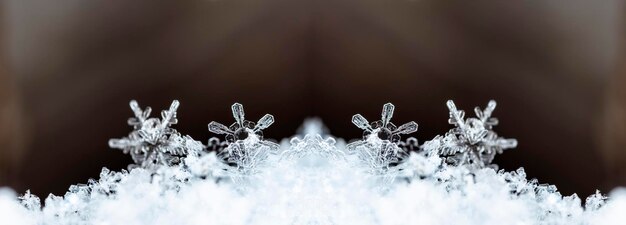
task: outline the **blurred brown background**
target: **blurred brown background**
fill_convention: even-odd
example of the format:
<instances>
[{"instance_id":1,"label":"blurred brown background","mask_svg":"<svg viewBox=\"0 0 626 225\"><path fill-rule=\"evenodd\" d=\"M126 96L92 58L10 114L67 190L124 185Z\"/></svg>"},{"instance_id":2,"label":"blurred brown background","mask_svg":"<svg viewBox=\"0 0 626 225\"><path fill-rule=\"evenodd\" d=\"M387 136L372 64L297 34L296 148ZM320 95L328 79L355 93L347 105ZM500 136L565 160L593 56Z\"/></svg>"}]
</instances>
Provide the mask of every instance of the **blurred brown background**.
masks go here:
<instances>
[{"instance_id":1,"label":"blurred brown background","mask_svg":"<svg viewBox=\"0 0 626 225\"><path fill-rule=\"evenodd\" d=\"M102 166L119 171L131 162L130 157L107 147L108 138L125 136L130 130L125 120L133 114L127 106L129 99L137 99L142 106L150 105L157 110L167 107L172 98L181 100L179 131L204 141L210 137L205 125L212 120L232 122L229 106L234 102L244 103L248 117L254 121L265 113L273 113L278 121L265 132L271 139L291 136L306 117L320 116L334 135L350 139L360 137L361 131L350 123L351 114L361 113L368 118L378 118L383 102L393 102L396 106L395 122L414 120L421 125L416 137L422 142L449 130L445 100L454 98L460 107L470 111L476 105L483 107L491 97L499 102L495 115L502 121L497 130L504 137L516 137L520 143L518 148L497 157L496 163L508 171L524 166L528 174L544 183L556 184L563 193L591 194L597 188L605 192L626 182L626 93L621 87L626 84L625 31L626 6L621 0L593 1L531 1L335 0L104 1L78 1L3 0L1 5L0 90L0 186L8 185L21 192L28 188L38 195L65 193L68 186L97 176Z\"/></svg>"}]
</instances>

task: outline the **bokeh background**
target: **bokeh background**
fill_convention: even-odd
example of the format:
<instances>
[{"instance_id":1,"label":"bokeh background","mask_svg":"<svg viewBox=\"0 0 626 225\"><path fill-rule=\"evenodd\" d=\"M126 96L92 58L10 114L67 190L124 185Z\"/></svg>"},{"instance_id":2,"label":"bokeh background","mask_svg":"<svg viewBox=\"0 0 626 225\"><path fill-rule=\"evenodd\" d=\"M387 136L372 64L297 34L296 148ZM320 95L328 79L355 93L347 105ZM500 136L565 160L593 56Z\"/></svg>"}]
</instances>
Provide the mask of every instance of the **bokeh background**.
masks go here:
<instances>
[{"instance_id":1,"label":"bokeh background","mask_svg":"<svg viewBox=\"0 0 626 225\"><path fill-rule=\"evenodd\" d=\"M360 137L361 131L349 122L353 114L360 113L369 118L379 118L382 104L390 101L396 105L395 122L400 123L415 120L421 125L416 137L422 142L448 130L446 100L454 99L460 107L470 111L475 106L483 107L490 98L499 102L495 115L502 123L496 130L501 136L518 138L519 147L496 158L496 163L508 171L524 166L529 176L557 186L565 194L589 195L599 188L603 193L626 183L626 60L625 54L626 4L620 0L587 1L583 0L542 1L452 0L306 0L84 1L1 0L0 13L0 186L9 186L21 193L27 189L41 196L64 193L70 184L81 183L98 176L102 166L119 171L131 162L130 157L107 147L108 138L126 136L130 129L125 122L132 114L127 104L130 99L137 99L142 106L150 105L157 111L168 106L172 99L181 100L177 130L203 141L211 137L206 126L211 120L231 122L230 106L234 101L244 104L248 118L255 120L267 112L275 115L277 122L265 132L268 137L277 139L293 135L306 117L321 117L333 135L350 139Z\"/></svg>"}]
</instances>

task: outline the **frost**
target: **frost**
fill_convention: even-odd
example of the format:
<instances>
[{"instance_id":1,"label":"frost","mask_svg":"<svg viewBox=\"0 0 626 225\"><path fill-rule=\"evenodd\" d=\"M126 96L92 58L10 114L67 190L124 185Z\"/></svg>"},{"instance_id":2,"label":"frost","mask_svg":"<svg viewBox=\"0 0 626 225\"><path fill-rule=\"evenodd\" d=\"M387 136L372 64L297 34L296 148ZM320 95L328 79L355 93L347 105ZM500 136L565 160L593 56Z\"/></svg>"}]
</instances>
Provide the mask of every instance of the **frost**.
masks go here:
<instances>
[{"instance_id":1,"label":"frost","mask_svg":"<svg viewBox=\"0 0 626 225\"><path fill-rule=\"evenodd\" d=\"M495 154L515 145L515 140L499 138L492 129L498 122L491 117L496 102L491 102L485 110L476 109L477 118L464 119L463 113L450 101L451 123L456 126L449 132L419 146L417 139L410 137L403 141L399 135L415 132L417 124L413 122L397 127L390 122L394 108L390 103L384 106L381 120L370 123L357 113L353 119L354 124L365 130L364 138L347 145L344 140L325 133L320 120L308 120L301 133L278 144L264 140L261 131L273 123L273 116L267 115L256 123L244 119L243 107L239 104L232 105L236 122L228 127L212 121L208 128L213 132L226 135L225 142L211 137L206 145L180 134L169 126L176 123L177 101L158 118L149 118L150 108L142 111L134 101L130 103L136 117L128 121L134 129L128 137L112 141L112 146L131 154L138 166L117 172L103 168L99 178L71 186L64 196L49 195L42 206L40 199L28 192L19 197L9 190L0 188L0 224L189 224L271 225L352 224L366 225L417 224L452 224L475 225L481 224L594 225L617 225L626 222L626 189L615 189L608 197L598 192L582 201L577 195L562 196L555 186L529 179L522 168L515 171L496 171L490 164ZM476 157L471 160L449 160Z\"/></svg>"}]
</instances>

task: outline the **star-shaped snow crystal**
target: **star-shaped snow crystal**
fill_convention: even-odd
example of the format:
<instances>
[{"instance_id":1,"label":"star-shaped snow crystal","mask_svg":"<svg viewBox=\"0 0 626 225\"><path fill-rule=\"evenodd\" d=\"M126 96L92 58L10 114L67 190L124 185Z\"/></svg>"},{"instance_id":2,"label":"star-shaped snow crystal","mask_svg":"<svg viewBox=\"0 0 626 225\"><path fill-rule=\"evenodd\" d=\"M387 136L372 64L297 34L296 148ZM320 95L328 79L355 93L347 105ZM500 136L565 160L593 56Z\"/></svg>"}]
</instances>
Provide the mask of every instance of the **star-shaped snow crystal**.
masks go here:
<instances>
[{"instance_id":1,"label":"star-shaped snow crystal","mask_svg":"<svg viewBox=\"0 0 626 225\"><path fill-rule=\"evenodd\" d=\"M456 126L452 129L444 136L438 136L434 139L425 145L432 149L442 156L446 157L448 163L456 166L466 165L472 168L482 168L486 166L495 167L495 165L490 165L496 154L501 154L503 150L513 148L517 146L517 141L514 139L507 139L500 137L491 129L499 123L497 119L491 117L497 103L491 100L483 111L478 107L475 108L476 117L464 119L465 114L463 110L458 110L453 101L449 100L447 103L450 113L449 123Z\"/></svg>"},{"instance_id":2,"label":"star-shaped snow crystal","mask_svg":"<svg viewBox=\"0 0 626 225\"><path fill-rule=\"evenodd\" d=\"M362 115L357 114L352 117L352 123L364 130L363 139L350 143L347 147L350 153L357 154L363 160L369 163L370 167L374 172L379 173L385 172L388 168L400 162L406 154L404 150L398 146L402 134L410 134L418 130L418 124L413 121L404 124L398 127L390 122L395 108L393 104L387 102L383 107L381 119L370 123Z\"/></svg>"},{"instance_id":3,"label":"star-shaped snow crystal","mask_svg":"<svg viewBox=\"0 0 626 225\"><path fill-rule=\"evenodd\" d=\"M239 174L251 174L256 173L259 165L265 162L270 153L274 153L278 150L279 145L273 142L263 140L263 135L262 130L274 123L274 117L268 113L256 123L251 121L245 120L243 106L238 103L234 103L231 108L235 122L228 127L220 123L213 121L208 124L209 131L218 134L225 134L228 147L219 150L218 155L223 161L232 167L237 168L232 171Z\"/></svg>"},{"instance_id":4,"label":"star-shaped snow crystal","mask_svg":"<svg viewBox=\"0 0 626 225\"><path fill-rule=\"evenodd\" d=\"M150 168L160 165L172 165L178 163L181 157L193 151L200 151L203 145L188 136L183 136L170 126L177 123L176 112L179 106L179 102L175 99L168 110L163 110L161 114L161 118L150 118L151 108L147 107L143 111L139 106L136 100L132 100L129 105L134 113L135 117L129 119L127 123L135 129L126 137L119 139L109 139L109 146L112 148L122 149L124 153L130 154L136 165L130 166L140 166L144 168Z\"/></svg>"},{"instance_id":5,"label":"star-shaped snow crystal","mask_svg":"<svg viewBox=\"0 0 626 225\"><path fill-rule=\"evenodd\" d=\"M239 140L243 140L247 139L251 135L255 136L255 138L262 139L263 135L262 130L268 127L274 123L274 117L269 114L264 115L257 123L251 121L245 120L245 115L242 104L236 103L231 107L233 115L236 121L228 127L220 123L213 121L208 124L208 130L216 134L225 134L227 142L235 142Z\"/></svg>"}]
</instances>

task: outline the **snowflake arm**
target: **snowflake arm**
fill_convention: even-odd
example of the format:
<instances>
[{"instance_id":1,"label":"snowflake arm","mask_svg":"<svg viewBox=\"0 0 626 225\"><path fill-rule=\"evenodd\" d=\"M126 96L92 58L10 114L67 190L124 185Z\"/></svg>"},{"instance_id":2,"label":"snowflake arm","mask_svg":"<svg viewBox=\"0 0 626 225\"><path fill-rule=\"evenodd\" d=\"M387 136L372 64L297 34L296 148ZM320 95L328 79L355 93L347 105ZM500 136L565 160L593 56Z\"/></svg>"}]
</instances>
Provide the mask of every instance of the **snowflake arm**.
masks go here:
<instances>
[{"instance_id":1,"label":"snowflake arm","mask_svg":"<svg viewBox=\"0 0 626 225\"><path fill-rule=\"evenodd\" d=\"M475 107L474 110L477 117L478 118L483 122L488 129L490 129L494 126L498 125L499 122L497 118L495 118L491 117L492 114L496 107L496 101L492 100L490 100L487 106L484 110L481 110L480 107Z\"/></svg>"},{"instance_id":2,"label":"snowflake arm","mask_svg":"<svg viewBox=\"0 0 626 225\"><path fill-rule=\"evenodd\" d=\"M209 123L208 126L209 131L213 133L218 134L234 135L234 132L231 130L226 126L220 123L213 121Z\"/></svg>"},{"instance_id":3,"label":"snowflake arm","mask_svg":"<svg viewBox=\"0 0 626 225\"><path fill-rule=\"evenodd\" d=\"M465 129L465 125L464 118L465 112L462 110L458 110L456 106L452 100L448 100L446 104L449 109L450 119L449 117L448 123L459 127L462 129Z\"/></svg>"},{"instance_id":4,"label":"snowflake arm","mask_svg":"<svg viewBox=\"0 0 626 225\"><path fill-rule=\"evenodd\" d=\"M148 119L150 115L152 110L151 107L146 107L146 109L145 110L141 110L136 100L132 100L131 99L130 104L131 109L135 115L136 116L128 119L128 124L136 128L137 128L137 126L141 127L142 124Z\"/></svg>"},{"instance_id":5,"label":"snowflake arm","mask_svg":"<svg viewBox=\"0 0 626 225\"><path fill-rule=\"evenodd\" d=\"M395 107L394 105L390 103L387 103L383 105L383 110L381 115L381 119L383 127L386 127L389 123L393 115L393 114Z\"/></svg>"},{"instance_id":6,"label":"snowflake arm","mask_svg":"<svg viewBox=\"0 0 626 225\"><path fill-rule=\"evenodd\" d=\"M258 132L267 128L273 124L274 122L274 118L272 115L268 114L266 114L260 119L259 120L253 129L253 132Z\"/></svg>"},{"instance_id":7,"label":"snowflake arm","mask_svg":"<svg viewBox=\"0 0 626 225\"><path fill-rule=\"evenodd\" d=\"M399 126L396 130L395 130L391 133L394 134L410 134L416 132L418 129L418 125L416 122L412 121Z\"/></svg>"},{"instance_id":8,"label":"snowflake arm","mask_svg":"<svg viewBox=\"0 0 626 225\"><path fill-rule=\"evenodd\" d=\"M358 127L366 131L372 132L371 131L373 130L371 126L370 125L369 121L359 114L355 114L352 118L352 123L354 124Z\"/></svg>"},{"instance_id":9,"label":"snowflake arm","mask_svg":"<svg viewBox=\"0 0 626 225\"><path fill-rule=\"evenodd\" d=\"M161 121L161 125L160 129L164 130L168 128L172 125L178 124L178 120L176 116L177 112L176 112L180 104L179 101L175 100L171 103L169 110L163 110L161 114L162 119Z\"/></svg>"}]
</instances>

